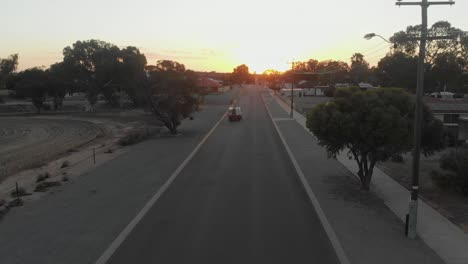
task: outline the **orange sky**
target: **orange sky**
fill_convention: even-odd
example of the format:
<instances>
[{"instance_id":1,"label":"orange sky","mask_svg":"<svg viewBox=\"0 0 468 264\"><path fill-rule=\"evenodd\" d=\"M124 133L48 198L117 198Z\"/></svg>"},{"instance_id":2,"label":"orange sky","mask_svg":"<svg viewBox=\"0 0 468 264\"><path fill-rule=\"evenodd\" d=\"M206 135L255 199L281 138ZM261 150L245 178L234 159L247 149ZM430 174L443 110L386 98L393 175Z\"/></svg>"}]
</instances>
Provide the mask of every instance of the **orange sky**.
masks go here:
<instances>
[{"instance_id":1,"label":"orange sky","mask_svg":"<svg viewBox=\"0 0 468 264\"><path fill-rule=\"evenodd\" d=\"M0 57L6 57L13 53L20 53L20 69L43 65L47 66L62 59L62 49L78 40L99 39L121 46L133 45L139 47L152 65L159 59L175 60L194 70L229 72L237 65L246 63L252 71L261 72L269 68L284 70L290 67L291 60L324 59L337 59L348 61L354 52L362 52L373 65L388 51L388 45L378 39L364 40L362 36L372 31L387 37L411 24L417 24L420 20L418 7L396 7L393 0L322 1L310 0L269 1L263 0L239 0L235 1L209 0L188 1L184 0L159 1L155 0L83 0L79 1L63 0L2 0L1 32ZM458 1L454 7L430 7L430 23L444 19L450 21L455 26L468 31L468 22L463 11L468 10L468 1Z\"/></svg>"}]
</instances>

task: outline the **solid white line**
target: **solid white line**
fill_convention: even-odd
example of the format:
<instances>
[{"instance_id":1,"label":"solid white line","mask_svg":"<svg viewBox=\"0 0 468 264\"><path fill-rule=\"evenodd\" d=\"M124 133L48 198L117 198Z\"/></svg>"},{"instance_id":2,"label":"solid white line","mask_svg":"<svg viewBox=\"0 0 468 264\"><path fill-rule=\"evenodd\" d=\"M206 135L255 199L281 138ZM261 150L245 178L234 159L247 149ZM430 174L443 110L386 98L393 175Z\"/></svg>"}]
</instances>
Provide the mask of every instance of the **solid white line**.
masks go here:
<instances>
[{"instance_id":1,"label":"solid white line","mask_svg":"<svg viewBox=\"0 0 468 264\"><path fill-rule=\"evenodd\" d=\"M209 137L224 119L227 112L222 115L222 117L205 136L197 146L193 150L187 157L171 175L167 181L164 184L144 206L131 222L125 227L117 237L109 246L99 258L95 263L98 264L105 264L129 235L140 221L142 220L151 208L158 200L184 168L199 150Z\"/></svg>"},{"instance_id":2,"label":"solid white line","mask_svg":"<svg viewBox=\"0 0 468 264\"><path fill-rule=\"evenodd\" d=\"M305 190L310 200L331 243L341 264L350 264L350 263L334 231L324 213L322 209L305 176L303 172L288 145L283 136L282 133L276 123L273 119L272 115L262 95L261 97L270 118L289 156Z\"/></svg>"}]
</instances>

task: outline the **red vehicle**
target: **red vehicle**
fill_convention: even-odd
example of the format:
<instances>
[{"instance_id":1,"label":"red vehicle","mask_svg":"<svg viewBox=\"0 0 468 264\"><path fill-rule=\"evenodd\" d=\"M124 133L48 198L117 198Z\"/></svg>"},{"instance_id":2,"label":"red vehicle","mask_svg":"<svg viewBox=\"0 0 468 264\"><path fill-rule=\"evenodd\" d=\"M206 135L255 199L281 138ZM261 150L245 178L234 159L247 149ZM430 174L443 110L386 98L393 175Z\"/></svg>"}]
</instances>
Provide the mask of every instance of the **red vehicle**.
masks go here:
<instances>
[{"instance_id":1,"label":"red vehicle","mask_svg":"<svg viewBox=\"0 0 468 264\"><path fill-rule=\"evenodd\" d=\"M242 113L241 108L237 106L238 107L230 106L228 110L228 115L229 121L240 121L242 118Z\"/></svg>"}]
</instances>

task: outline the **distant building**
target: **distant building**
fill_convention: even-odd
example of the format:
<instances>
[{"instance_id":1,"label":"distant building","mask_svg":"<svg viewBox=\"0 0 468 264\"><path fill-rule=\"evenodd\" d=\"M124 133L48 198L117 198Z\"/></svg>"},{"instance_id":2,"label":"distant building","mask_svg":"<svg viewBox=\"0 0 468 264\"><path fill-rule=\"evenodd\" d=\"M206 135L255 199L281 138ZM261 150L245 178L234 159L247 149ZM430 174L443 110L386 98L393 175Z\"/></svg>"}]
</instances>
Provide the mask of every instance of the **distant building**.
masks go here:
<instances>
[{"instance_id":1,"label":"distant building","mask_svg":"<svg viewBox=\"0 0 468 264\"><path fill-rule=\"evenodd\" d=\"M458 136L458 140L465 143L468 143L468 118L466 117L460 117L459 119Z\"/></svg>"},{"instance_id":2,"label":"distant building","mask_svg":"<svg viewBox=\"0 0 468 264\"><path fill-rule=\"evenodd\" d=\"M368 83L367 83L362 82L358 84L358 86L361 90L365 91L377 88L377 87L374 86Z\"/></svg>"},{"instance_id":3,"label":"distant building","mask_svg":"<svg viewBox=\"0 0 468 264\"><path fill-rule=\"evenodd\" d=\"M200 77L197 82L197 86L203 90L207 93L214 93L221 92L219 91L222 86L222 81L217 80L210 78L204 77Z\"/></svg>"},{"instance_id":4,"label":"distant building","mask_svg":"<svg viewBox=\"0 0 468 264\"><path fill-rule=\"evenodd\" d=\"M298 87L302 89L302 95L305 96L323 96L324 94L324 90L329 88L327 87L329 86L315 86L313 82L303 80L298 83Z\"/></svg>"},{"instance_id":5,"label":"distant building","mask_svg":"<svg viewBox=\"0 0 468 264\"><path fill-rule=\"evenodd\" d=\"M349 88L350 86L350 84L348 83L335 83L335 88Z\"/></svg>"},{"instance_id":6,"label":"distant building","mask_svg":"<svg viewBox=\"0 0 468 264\"><path fill-rule=\"evenodd\" d=\"M445 92L446 91L442 92L436 92L429 94L432 96L430 97L438 98L444 100L450 100L455 99L455 94L450 92Z\"/></svg>"}]
</instances>

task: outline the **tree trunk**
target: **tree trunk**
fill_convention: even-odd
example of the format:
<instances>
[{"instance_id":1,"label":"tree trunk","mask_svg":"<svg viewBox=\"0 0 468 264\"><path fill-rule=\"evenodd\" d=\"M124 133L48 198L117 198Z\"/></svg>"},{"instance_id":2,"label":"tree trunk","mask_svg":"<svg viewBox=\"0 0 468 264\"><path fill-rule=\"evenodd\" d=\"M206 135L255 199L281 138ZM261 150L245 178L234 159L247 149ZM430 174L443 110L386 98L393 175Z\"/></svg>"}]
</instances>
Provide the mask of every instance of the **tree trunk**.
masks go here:
<instances>
[{"instance_id":1,"label":"tree trunk","mask_svg":"<svg viewBox=\"0 0 468 264\"><path fill-rule=\"evenodd\" d=\"M171 135L176 135L178 133L177 126L177 125L172 122L168 121L167 121L165 122L164 123L164 124L169 131Z\"/></svg>"}]
</instances>

